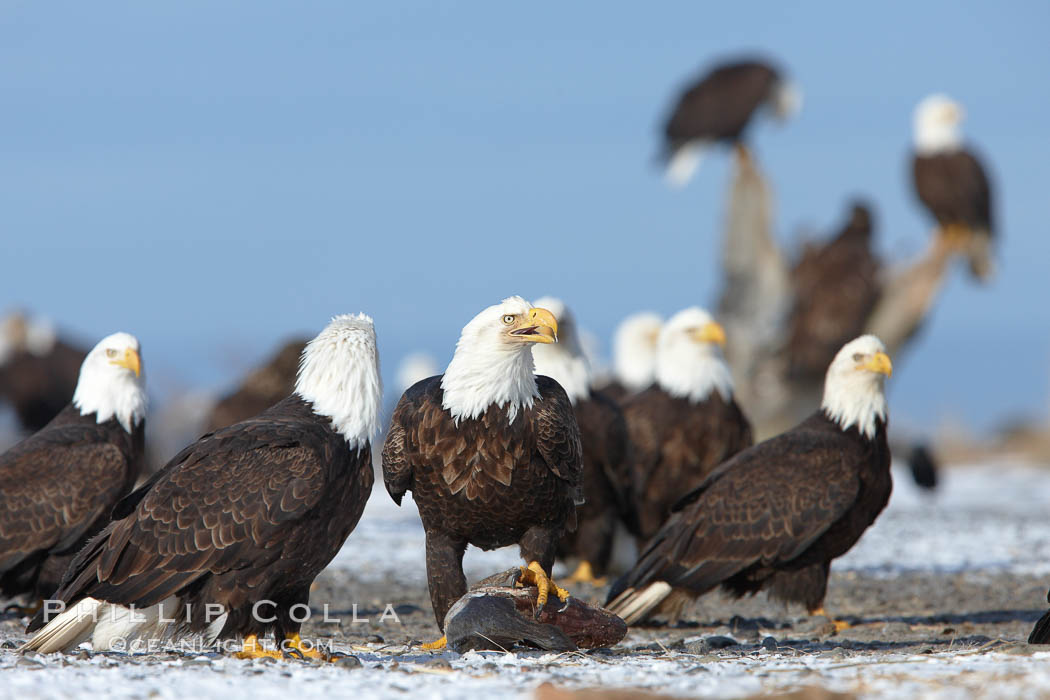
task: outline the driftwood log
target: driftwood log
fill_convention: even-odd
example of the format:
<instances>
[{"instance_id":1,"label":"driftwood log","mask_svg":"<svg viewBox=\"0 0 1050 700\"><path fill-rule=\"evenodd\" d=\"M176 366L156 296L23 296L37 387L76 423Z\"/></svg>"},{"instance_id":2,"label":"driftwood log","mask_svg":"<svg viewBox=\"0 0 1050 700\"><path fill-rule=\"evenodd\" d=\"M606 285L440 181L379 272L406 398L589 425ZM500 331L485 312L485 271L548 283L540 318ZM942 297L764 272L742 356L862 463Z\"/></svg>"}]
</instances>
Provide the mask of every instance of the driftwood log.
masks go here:
<instances>
[{"instance_id":1,"label":"driftwood log","mask_svg":"<svg viewBox=\"0 0 1050 700\"><path fill-rule=\"evenodd\" d=\"M461 653L470 650L509 650L520 645L557 652L608 647L620 642L628 632L623 620L606 610L584 603L573 597L564 602L552 597L538 617L535 603L537 592L535 587L517 587L515 583L521 573L517 567L480 581L451 607L445 618L445 632L449 648Z\"/></svg>"}]
</instances>

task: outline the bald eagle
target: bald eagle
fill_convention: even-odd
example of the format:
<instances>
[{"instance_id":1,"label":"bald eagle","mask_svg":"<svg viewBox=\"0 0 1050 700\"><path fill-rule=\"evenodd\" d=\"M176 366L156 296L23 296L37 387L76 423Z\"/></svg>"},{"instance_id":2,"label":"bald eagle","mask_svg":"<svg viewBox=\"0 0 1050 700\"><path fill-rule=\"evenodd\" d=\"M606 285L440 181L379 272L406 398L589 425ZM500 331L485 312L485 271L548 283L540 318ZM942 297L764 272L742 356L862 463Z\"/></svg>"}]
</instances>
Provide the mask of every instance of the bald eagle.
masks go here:
<instances>
[{"instance_id":1,"label":"bald eagle","mask_svg":"<svg viewBox=\"0 0 1050 700\"><path fill-rule=\"evenodd\" d=\"M116 333L101 340L85 357L71 403L38 432L0 455L0 564L0 593L7 597L28 593L40 599L49 598L57 589L64 570L78 550L108 522L112 506L129 493L141 471L144 445L144 422L147 402L138 339L126 333Z\"/></svg>"},{"instance_id":2,"label":"bald eagle","mask_svg":"<svg viewBox=\"0 0 1050 700\"><path fill-rule=\"evenodd\" d=\"M258 415L207 435L175 456L163 469L115 506L113 521L78 554L67 571L57 596L68 608L48 622L42 609L27 629L38 632L22 649L42 652L67 651L89 639L96 650L107 650L116 642L189 633L202 635L206 641L246 635L244 656L277 656L276 652L260 648L257 638L272 629L283 647L308 653L299 640L300 625L293 607L307 604L311 582L335 555L359 519L373 483L369 442L378 426L381 393L373 321L363 314L337 316L305 349L294 393Z\"/></svg>"},{"instance_id":3,"label":"bald eagle","mask_svg":"<svg viewBox=\"0 0 1050 700\"><path fill-rule=\"evenodd\" d=\"M868 334L845 344L828 368L822 407L795 428L746 450L724 463L700 486L680 500L673 515L648 544L633 568L611 588L608 608L632 624L657 613L677 616L686 602L718 586L737 597L770 588L789 602L804 602L812 613L820 613L831 561L847 552L886 506L892 489L884 380L893 370L881 340Z\"/></svg>"},{"instance_id":4,"label":"bald eagle","mask_svg":"<svg viewBox=\"0 0 1050 700\"><path fill-rule=\"evenodd\" d=\"M751 425L733 398L732 377L719 349L725 342L724 331L705 310L692 307L675 314L663 327L659 336L655 385L627 400L623 406L632 448L630 467L632 486L632 506L642 542L652 536L671 513L672 507L683 495L701 484L713 468L752 443Z\"/></svg>"},{"instance_id":5,"label":"bald eagle","mask_svg":"<svg viewBox=\"0 0 1050 700\"><path fill-rule=\"evenodd\" d=\"M870 208L864 203L856 202L852 205L847 222L834 237L825 244L807 246L792 270L791 277L794 299L788 322L786 346L788 377L794 381L812 382L818 386L829 364L843 344L862 333L881 293L880 275L881 263L872 248L873 221Z\"/></svg>"},{"instance_id":6,"label":"bald eagle","mask_svg":"<svg viewBox=\"0 0 1050 700\"><path fill-rule=\"evenodd\" d=\"M34 432L43 428L69 404L78 381L79 373L87 351L76 344L59 337L51 323L38 319L31 319L18 312L6 318L0 326L0 398L12 406L20 424L24 430Z\"/></svg>"},{"instance_id":7,"label":"bald eagle","mask_svg":"<svg viewBox=\"0 0 1050 700\"><path fill-rule=\"evenodd\" d=\"M992 193L988 178L978 157L964 145L960 130L964 114L960 105L944 95L931 95L920 102L915 111L914 122L914 153L912 159L913 181L918 198L937 222L940 234L968 256L971 273L977 280L987 280L993 272L991 242L994 232Z\"/></svg>"},{"instance_id":8,"label":"bald eagle","mask_svg":"<svg viewBox=\"0 0 1050 700\"><path fill-rule=\"evenodd\" d=\"M558 324L558 344L537 344L533 350L536 374L549 377L562 386L572 404L579 428L583 457L583 486L585 503L577 508L577 529L563 536L559 549L559 557L577 559L578 567L568 581L600 584L612 556L613 540L618 522L626 516L628 437L623 413L617 404L602 393L591 388L591 369L580 345L574 315L560 299L545 297L536 301L537 305L551 311Z\"/></svg>"},{"instance_id":9,"label":"bald eagle","mask_svg":"<svg viewBox=\"0 0 1050 700\"><path fill-rule=\"evenodd\" d=\"M461 563L468 543L486 550L518 543L527 566L522 568L522 580L537 583L539 607L545 605L550 592L565 600L569 594L552 583L549 576L564 529L575 527L575 505L582 502L582 448L571 402L562 387L552 379L534 374L532 344L557 342L557 322L549 310L533 306L519 297L511 297L478 313L463 329L455 353L444 374L420 381L405 392L395 410L382 453L384 483L397 504L411 490L426 533L427 574L434 615L442 631L447 611L468 590ZM443 646L444 638L429 647Z\"/></svg>"},{"instance_id":10,"label":"bald eagle","mask_svg":"<svg viewBox=\"0 0 1050 700\"><path fill-rule=\"evenodd\" d=\"M648 388L653 382L655 376L656 346L662 323L661 316L651 312L640 312L626 317L617 327L613 342L613 377L611 381L600 387L603 393L615 400L621 402L630 395Z\"/></svg>"},{"instance_id":11,"label":"bald eagle","mask_svg":"<svg viewBox=\"0 0 1050 700\"><path fill-rule=\"evenodd\" d=\"M797 112L800 101L799 91L783 77L778 69L768 62L759 60L743 60L718 65L681 93L664 127L664 157L667 162L667 177L672 184L682 186L691 178L705 149L719 142L735 146L740 157L747 158L743 139L744 133L752 118L764 105L781 121Z\"/></svg>"},{"instance_id":12,"label":"bald eagle","mask_svg":"<svg viewBox=\"0 0 1050 700\"><path fill-rule=\"evenodd\" d=\"M253 370L234 391L222 397L212 410L206 424L205 432L212 432L218 429L247 419L265 410L293 392L300 358L309 338L294 338L287 341L262 365Z\"/></svg>"}]
</instances>

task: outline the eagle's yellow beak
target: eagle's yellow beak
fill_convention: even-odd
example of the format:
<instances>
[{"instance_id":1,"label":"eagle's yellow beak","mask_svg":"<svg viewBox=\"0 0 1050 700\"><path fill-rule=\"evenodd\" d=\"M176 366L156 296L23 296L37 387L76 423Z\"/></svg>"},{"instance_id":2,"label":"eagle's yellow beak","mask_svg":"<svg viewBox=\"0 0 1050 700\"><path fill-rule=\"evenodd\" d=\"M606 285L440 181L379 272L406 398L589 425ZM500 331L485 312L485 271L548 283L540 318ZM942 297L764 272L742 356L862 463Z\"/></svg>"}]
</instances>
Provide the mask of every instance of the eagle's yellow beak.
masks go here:
<instances>
[{"instance_id":1,"label":"eagle's yellow beak","mask_svg":"<svg viewBox=\"0 0 1050 700\"><path fill-rule=\"evenodd\" d=\"M141 362L139 354L133 348L129 348L125 350L124 354L121 358L110 360L111 364L123 367L133 371L137 377L141 376Z\"/></svg>"},{"instance_id":2,"label":"eagle's yellow beak","mask_svg":"<svg viewBox=\"0 0 1050 700\"><path fill-rule=\"evenodd\" d=\"M867 362L859 367L872 372L883 374L887 376L892 376L892 364L890 359L886 353L880 352L876 352Z\"/></svg>"},{"instance_id":3,"label":"eagle's yellow beak","mask_svg":"<svg viewBox=\"0 0 1050 700\"><path fill-rule=\"evenodd\" d=\"M726 342L726 338L724 330L722 326L716 322L711 321L696 331L694 331L693 337L699 342L716 344L720 346L725 346Z\"/></svg>"},{"instance_id":4,"label":"eagle's yellow beak","mask_svg":"<svg viewBox=\"0 0 1050 700\"><path fill-rule=\"evenodd\" d=\"M548 309L536 307L530 309L524 318L519 321L518 327L511 331L512 335L525 342L532 342L549 344L557 342L557 333L558 327L556 318Z\"/></svg>"}]
</instances>

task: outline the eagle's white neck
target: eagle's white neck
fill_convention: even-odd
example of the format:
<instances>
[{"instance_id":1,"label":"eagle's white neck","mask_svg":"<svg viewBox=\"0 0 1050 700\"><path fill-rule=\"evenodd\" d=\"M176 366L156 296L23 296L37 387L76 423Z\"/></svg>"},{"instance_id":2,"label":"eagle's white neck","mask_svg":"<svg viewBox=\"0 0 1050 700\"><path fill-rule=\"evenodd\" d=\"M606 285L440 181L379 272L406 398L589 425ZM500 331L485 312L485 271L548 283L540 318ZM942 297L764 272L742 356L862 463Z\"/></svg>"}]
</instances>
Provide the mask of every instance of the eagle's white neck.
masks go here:
<instances>
[{"instance_id":1,"label":"eagle's white neck","mask_svg":"<svg viewBox=\"0 0 1050 700\"><path fill-rule=\"evenodd\" d=\"M115 418L126 432L131 433L145 418L148 401L142 378L104 362L104 358L96 358L93 353L86 358L82 367L72 401L74 407L78 409L81 415L97 414L97 423L101 424Z\"/></svg>"},{"instance_id":2,"label":"eagle's white neck","mask_svg":"<svg viewBox=\"0 0 1050 700\"><path fill-rule=\"evenodd\" d=\"M959 150L962 146L962 135L958 124L936 119L921 113L916 119L914 127L914 144L917 154L924 156L928 156L951 153Z\"/></svg>"},{"instance_id":3,"label":"eagle's white neck","mask_svg":"<svg viewBox=\"0 0 1050 700\"><path fill-rule=\"evenodd\" d=\"M833 364L827 375L822 405L823 411L845 431L854 426L864 436L870 439L875 436L878 418L885 422L887 407L883 386L883 376L865 372L838 372Z\"/></svg>"},{"instance_id":4,"label":"eagle's white neck","mask_svg":"<svg viewBox=\"0 0 1050 700\"><path fill-rule=\"evenodd\" d=\"M732 399L733 391L732 376L727 365L714 349L689 342L673 344L669 347L661 348L656 367L656 380L658 385L670 395L688 400L694 404L706 400L715 390L726 403Z\"/></svg>"},{"instance_id":5,"label":"eagle's white neck","mask_svg":"<svg viewBox=\"0 0 1050 700\"><path fill-rule=\"evenodd\" d=\"M337 316L317 337L308 343L301 359L295 390L299 396L310 403L315 413L330 418L332 427L344 437L351 449L362 449L378 431L380 422L381 387L374 329L370 318L362 314Z\"/></svg>"},{"instance_id":6,"label":"eagle's white neck","mask_svg":"<svg viewBox=\"0 0 1050 700\"><path fill-rule=\"evenodd\" d=\"M568 350L569 345L564 335L557 345L537 345L533 350L536 374L548 376L558 382L566 392L573 405L580 399L587 398L590 394L590 368L585 356L581 354L575 355Z\"/></svg>"},{"instance_id":7,"label":"eagle's white neck","mask_svg":"<svg viewBox=\"0 0 1050 700\"><path fill-rule=\"evenodd\" d=\"M508 420L512 423L521 408L530 408L539 394L535 378L532 350L529 346L503 343L498 340L466 339L462 336L441 381L443 392L443 407L450 412L456 423L464 419L477 419L491 405L507 408Z\"/></svg>"}]
</instances>

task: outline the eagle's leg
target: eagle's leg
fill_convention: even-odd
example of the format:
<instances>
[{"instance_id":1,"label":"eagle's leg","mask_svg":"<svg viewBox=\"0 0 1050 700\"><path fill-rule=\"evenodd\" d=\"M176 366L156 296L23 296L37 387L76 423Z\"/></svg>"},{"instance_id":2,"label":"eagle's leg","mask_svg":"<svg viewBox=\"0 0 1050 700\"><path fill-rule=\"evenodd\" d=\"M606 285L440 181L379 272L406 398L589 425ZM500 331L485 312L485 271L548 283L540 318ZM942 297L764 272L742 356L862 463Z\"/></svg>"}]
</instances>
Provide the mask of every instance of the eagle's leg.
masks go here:
<instances>
[{"instance_id":1,"label":"eagle's leg","mask_svg":"<svg viewBox=\"0 0 1050 700\"><path fill-rule=\"evenodd\" d=\"M742 167L751 163L751 156L747 147L740 141L736 141L734 144L734 152L739 165Z\"/></svg>"},{"instance_id":2,"label":"eagle's leg","mask_svg":"<svg viewBox=\"0 0 1050 700\"><path fill-rule=\"evenodd\" d=\"M462 566L462 561L466 543L449 535L429 528L426 533L426 560L428 583L433 610L439 628L444 631L445 616L454 603L467 592L467 585ZM443 639L436 642L430 648L443 648Z\"/></svg>"},{"instance_id":3,"label":"eagle's leg","mask_svg":"<svg viewBox=\"0 0 1050 700\"><path fill-rule=\"evenodd\" d=\"M971 236L970 230L962 224L950 223L939 227L938 233L944 245L949 251L958 252L965 252L969 247Z\"/></svg>"},{"instance_id":4,"label":"eagle's leg","mask_svg":"<svg viewBox=\"0 0 1050 700\"><path fill-rule=\"evenodd\" d=\"M521 575L518 582L524 585L536 585L538 590L536 615L539 616L547 602L551 592L555 593L556 597L563 602L569 598L569 592L557 586L547 572L552 571L557 551L557 544L563 528L553 528L542 526L535 526L527 530L519 544L522 558L529 563L527 567L521 567Z\"/></svg>"},{"instance_id":5,"label":"eagle's leg","mask_svg":"<svg viewBox=\"0 0 1050 700\"><path fill-rule=\"evenodd\" d=\"M599 577L599 574L604 574L611 556L617 520L616 515L607 511L597 514L588 514L582 518L578 512L578 525L574 540L576 553L580 559L578 566L567 582L572 583L585 583L597 586L603 586L608 582L604 576Z\"/></svg>"},{"instance_id":6,"label":"eagle's leg","mask_svg":"<svg viewBox=\"0 0 1050 700\"><path fill-rule=\"evenodd\" d=\"M566 581L568 584L584 583L588 583L598 587L606 585L607 581L607 577L596 577L594 573L590 560L581 560L574 572Z\"/></svg>"}]
</instances>

